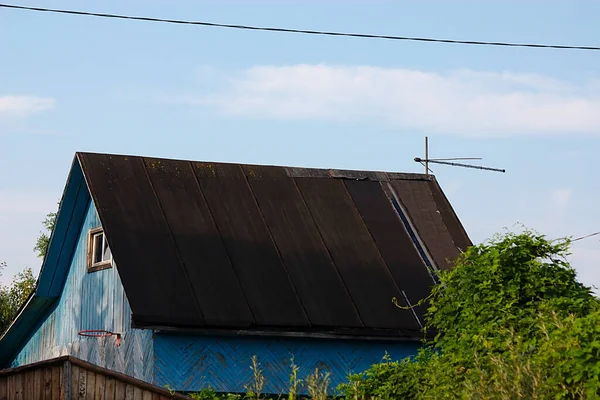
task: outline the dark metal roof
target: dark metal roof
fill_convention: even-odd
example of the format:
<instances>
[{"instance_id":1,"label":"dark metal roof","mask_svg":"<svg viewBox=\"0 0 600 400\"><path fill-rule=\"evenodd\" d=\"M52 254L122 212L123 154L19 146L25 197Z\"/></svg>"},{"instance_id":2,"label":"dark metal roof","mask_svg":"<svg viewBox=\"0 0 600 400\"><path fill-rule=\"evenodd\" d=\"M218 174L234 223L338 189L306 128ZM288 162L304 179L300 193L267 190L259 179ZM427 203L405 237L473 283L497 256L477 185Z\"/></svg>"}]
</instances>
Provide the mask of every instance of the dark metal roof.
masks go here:
<instances>
[{"instance_id":1,"label":"dark metal roof","mask_svg":"<svg viewBox=\"0 0 600 400\"><path fill-rule=\"evenodd\" d=\"M443 268L471 243L433 176L376 172L327 170L200 162L117 155L78 153L84 176L97 209L133 312L135 325L202 330L231 330L338 334L368 336L418 336L424 310L420 308L410 311L399 309L391 302L394 296L403 304L414 304L428 295L433 281L427 266Z\"/></svg>"}]
</instances>

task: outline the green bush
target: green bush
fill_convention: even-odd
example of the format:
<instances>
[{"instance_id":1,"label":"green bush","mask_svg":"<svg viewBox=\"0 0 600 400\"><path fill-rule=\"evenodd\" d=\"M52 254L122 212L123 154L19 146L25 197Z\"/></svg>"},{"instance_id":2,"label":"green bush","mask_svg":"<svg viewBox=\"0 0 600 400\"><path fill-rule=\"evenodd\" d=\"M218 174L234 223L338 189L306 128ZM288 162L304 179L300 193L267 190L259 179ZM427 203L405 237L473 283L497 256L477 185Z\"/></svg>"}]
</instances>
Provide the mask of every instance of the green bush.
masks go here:
<instances>
[{"instance_id":1,"label":"green bush","mask_svg":"<svg viewBox=\"0 0 600 400\"><path fill-rule=\"evenodd\" d=\"M560 399L600 398L600 305L589 288L576 281L576 272L565 259L570 244L568 240L550 241L541 235L527 231L520 234L509 233L495 238L490 242L469 248L457 261L452 269L439 274L440 284L435 286L429 299L426 329L435 329L438 335L413 358L394 362L385 360L361 374L354 375L339 388L348 399Z\"/></svg>"}]
</instances>

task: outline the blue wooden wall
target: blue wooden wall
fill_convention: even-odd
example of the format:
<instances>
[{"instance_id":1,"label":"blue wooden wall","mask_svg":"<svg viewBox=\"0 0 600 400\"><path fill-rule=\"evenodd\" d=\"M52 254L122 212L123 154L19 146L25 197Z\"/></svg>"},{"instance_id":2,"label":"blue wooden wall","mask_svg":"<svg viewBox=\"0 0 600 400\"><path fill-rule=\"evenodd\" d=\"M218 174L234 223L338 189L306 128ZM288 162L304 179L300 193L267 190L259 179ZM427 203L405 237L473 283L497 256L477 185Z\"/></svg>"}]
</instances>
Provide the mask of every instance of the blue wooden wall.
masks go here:
<instances>
[{"instance_id":1,"label":"blue wooden wall","mask_svg":"<svg viewBox=\"0 0 600 400\"><path fill-rule=\"evenodd\" d=\"M162 386L168 384L177 391L192 392L210 386L219 392L245 392L245 385L252 381L251 356L256 355L266 378L264 393L277 394L286 393L289 386L290 359L293 354L296 365L300 366L299 377L303 378L317 369L331 373L331 390L344 381L349 373L364 371L373 364L381 361L386 352L394 359L398 360L417 353L419 342L400 342L310 339L211 336L162 333L156 333L154 340L155 368L155 384Z\"/></svg>"},{"instance_id":2,"label":"blue wooden wall","mask_svg":"<svg viewBox=\"0 0 600 400\"><path fill-rule=\"evenodd\" d=\"M68 354L98 365L150 382L153 377L153 360L152 331L131 328L131 310L117 271L115 267L91 273L87 273L86 262L88 231L101 225L93 202L90 201L63 289L59 300L45 319L37 328L13 361L11 366L17 366ZM122 333L121 346L115 346L115 337L103 338L88 338L77 335L80 330L99 329Z\"/></svg>"}]
</instances>

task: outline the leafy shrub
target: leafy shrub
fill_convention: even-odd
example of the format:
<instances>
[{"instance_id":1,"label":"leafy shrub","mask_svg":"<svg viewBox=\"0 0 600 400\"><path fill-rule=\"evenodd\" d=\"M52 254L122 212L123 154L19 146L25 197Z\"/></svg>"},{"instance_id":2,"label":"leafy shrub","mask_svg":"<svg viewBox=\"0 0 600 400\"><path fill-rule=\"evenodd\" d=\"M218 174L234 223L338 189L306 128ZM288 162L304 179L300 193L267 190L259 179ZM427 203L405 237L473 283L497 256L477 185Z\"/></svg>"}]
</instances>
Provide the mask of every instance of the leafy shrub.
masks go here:
<instances>
[{"instance_id":1,"label":"leafy shrub","mask_svg":"<svg viewBox=\"0 0 600 400\"><path fill-rule=\"evenodd\" d=\"M433 290L429 302L426 329L435 329L437 334L431 343L424 343L424 347L415 358L392 362L385 360L361 374L351 376L348 383L339 388L348 399L534 399L561 398L565 399L600 398L600 317L599 304L589 288L576 281L576 272L565 259L569 245L569 240L551 241L536 233L526 231L520 234L509 233L477 246L473 246L460 256L452 269L439 274L440 283Z\"/></svg>"}]
</instances>

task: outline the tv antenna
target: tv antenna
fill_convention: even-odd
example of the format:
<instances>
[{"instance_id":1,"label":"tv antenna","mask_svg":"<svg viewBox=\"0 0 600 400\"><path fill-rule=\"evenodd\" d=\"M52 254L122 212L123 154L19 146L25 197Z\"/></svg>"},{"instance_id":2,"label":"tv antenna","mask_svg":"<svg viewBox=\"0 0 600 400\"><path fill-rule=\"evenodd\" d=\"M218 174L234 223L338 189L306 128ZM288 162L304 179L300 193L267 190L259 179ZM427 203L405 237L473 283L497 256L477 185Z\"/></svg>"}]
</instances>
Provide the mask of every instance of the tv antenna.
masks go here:
<instances>
[{"instance_id":1,"label":"tv antenna","mask_svg":"<svg viewBox=\"0 0 600 400\"><path fill-rule=\"evenodd\" d=\"M422 164L425 168L425 175L429 175L429 172L433 172L429 167L430 163L442 164L446 165L478 169L482 170L486 170L498 172L505 173L505 169L501 169L481 166L475 165L452 162L450 161L467 160L480 160L483 158L471 157L447 158L439 158L433 159L429 158L429 152L428 137L425 137L425 157L424 159L417 157L414 160L414 161Z\"/></svg>"}]
</instances>

